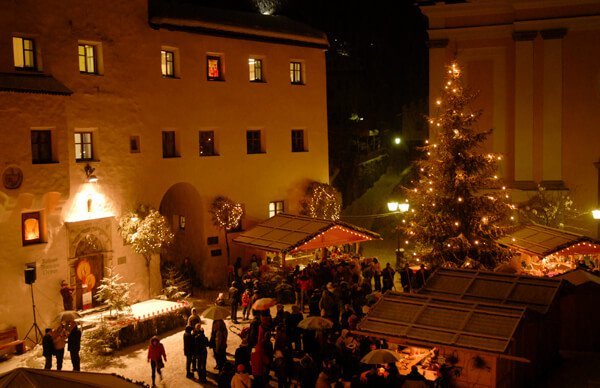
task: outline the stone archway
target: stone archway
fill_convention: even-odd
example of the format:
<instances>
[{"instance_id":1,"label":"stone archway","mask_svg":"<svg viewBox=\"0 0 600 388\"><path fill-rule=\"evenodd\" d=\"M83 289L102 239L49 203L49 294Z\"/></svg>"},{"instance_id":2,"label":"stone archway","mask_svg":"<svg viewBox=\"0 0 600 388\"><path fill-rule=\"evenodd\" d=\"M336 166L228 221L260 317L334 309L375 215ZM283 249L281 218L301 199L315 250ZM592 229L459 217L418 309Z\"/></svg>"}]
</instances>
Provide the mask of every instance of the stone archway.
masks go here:
<instances>
[{"instance_id":1,"label":"stone archway","mask_svg":"<svg viewBox=\"0 0 600 388\"><path fill-rule=\"evenodd\" d=\"M172 263L179 267L183 261L185 257L189 257L196 271L198 280L203 281L201 268L203 267L202 256L204 243L203 239L204 233L204 220L205 214L200 195L194 186L189 183L181 182L170 187L165 193L161 201L159 209L160 213L168 219L175 237L174 243L161 254L161 266L168 262Z\"/></svg>"}]
</instances>

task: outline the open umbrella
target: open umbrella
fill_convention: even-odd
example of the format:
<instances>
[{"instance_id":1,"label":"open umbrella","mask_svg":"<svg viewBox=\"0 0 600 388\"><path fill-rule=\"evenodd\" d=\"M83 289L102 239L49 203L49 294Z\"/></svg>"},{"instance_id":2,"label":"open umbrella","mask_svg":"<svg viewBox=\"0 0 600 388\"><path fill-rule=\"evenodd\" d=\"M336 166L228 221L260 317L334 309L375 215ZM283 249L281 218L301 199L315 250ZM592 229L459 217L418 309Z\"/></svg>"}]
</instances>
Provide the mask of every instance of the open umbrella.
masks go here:
<instances>
[{"instance_id":1,"label":"open umbrella","mask_svg":"<svg viewBox=\"0 0 600 388\"><path fill-rule=\"evenodd\" d=\"M274 306L278 303L275 299L269 298L261 298L259 299L258 299L253 303L252 308L254 310L262 310L264 311L270 309L270 307Z\"/></svg>"},{"instance_id":2,"label":"open umbrella","mask_svg":"<svg viewBox=\"0 0 600 388\"><path fill-rule=\"evenodd\" d=\"M381 364L394 363L400 360L400 356L395 352L391 351L387 349L375 349L366 354L361 360L361 363L374 365L375 364Z\"/></svg>"},{"instance_id":3,"label":"open umbrella","mask_svg":"<svg viewBox=\"0 0 600 388\"><path fill-rule=\"evenodd\" d=\"M211 306L202 312L201 316L208 319L215 320L220 320L224 319L230 315L230 314L229 310L219 306Z\"/></svg>"},{"instance_id":4,"label":"open umbrella","mask_svg":"<svg viewBox=\"0 0 600 388\"><path fill-rule=\"evenodd\" d=\"M329 329L333 327L333 322L327 319L320 317L316 316L312 316L302 320L298 324L298 328L309 330L320 330Z\"/></svg>"},{"instance_id":5,"label":"open umbrella","mask_svg":"<svg viewBox=\"0 0 600 388\"><path fill-rule=\"evenodd\" d=\"M77 311L71 310L66 310L61 312L53 319L52 323L70 322L74 321L80 318L81 318L81 316Z\"/></svg>"}]
</instances>

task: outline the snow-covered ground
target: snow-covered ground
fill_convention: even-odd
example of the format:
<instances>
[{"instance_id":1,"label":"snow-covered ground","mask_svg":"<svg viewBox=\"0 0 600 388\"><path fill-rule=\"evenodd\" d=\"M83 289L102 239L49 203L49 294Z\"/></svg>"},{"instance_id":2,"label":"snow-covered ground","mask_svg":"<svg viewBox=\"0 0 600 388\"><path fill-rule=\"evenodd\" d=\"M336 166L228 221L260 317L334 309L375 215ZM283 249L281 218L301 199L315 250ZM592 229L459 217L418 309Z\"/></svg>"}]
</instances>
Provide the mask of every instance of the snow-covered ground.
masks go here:
<instances>
[{"instance_id":1,"label":"snow-covered ground","mask_svg":"<svg viewBox=\"0 0 600 388\"><path fill-rule=\"evenodd\" d=\"M198 381L186 378L185 364L186 360L183 351L183 328L162 334L159 337L165 348L167 356L162 382L157 375L156 382L158 387L195 387L202 386L211 387L216 386L216 377L215 362L210 349L207 364L208 377L209 383L201 385ZM150 366L147 360L147 351L149 343L145 343L122 349L109 358L103 359L90 360L83 357L81 370L106 373L114 373L136 381L142 381L151 385L151 373ZM40 345L22 355L12 357L4 362L0 362L0 374L18 367L43 368L44 360ZM239 325L234 325L233 331L229 330L227 351L229 360L233 360L233 356L242 339L234 332L238 332L250 323L241 321ZM173 307L169 302L163 306L152 301L148 301L135 308L135 312L143 315L155 310ZM211 293L193 302L200 314L214 299ZM203 325L206 335L210 336L213 320L203 319ZM72 370L69 352L66 351L62 370ZM230 320L225 320L226 325L229 329L233 325ZM238 312L238 318L241 317L241 308ZM275 316L275 306L271 314ZM56 367L54 358L52 367ZM285 309L291 309L290 305Z\"/></svg>"}]
</instances>

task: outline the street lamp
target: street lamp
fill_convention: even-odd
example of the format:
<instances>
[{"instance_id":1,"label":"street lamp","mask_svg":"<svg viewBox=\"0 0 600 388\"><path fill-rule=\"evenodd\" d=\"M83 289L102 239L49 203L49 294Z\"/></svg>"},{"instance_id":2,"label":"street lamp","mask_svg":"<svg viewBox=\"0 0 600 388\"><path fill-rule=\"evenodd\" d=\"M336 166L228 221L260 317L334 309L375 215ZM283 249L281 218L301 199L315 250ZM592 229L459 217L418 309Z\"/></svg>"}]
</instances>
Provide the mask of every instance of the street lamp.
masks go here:
<instances>
[{"instance_id":1,"label":"street lamp","mask_svg":"<svg viewBox=\"0 0 600 388\"><path fill-rule=\"evenodd\" d=\"M598 220L600 220L600 209L595 209L593 210L592 211L592 215L593 219Z\"/></svg>"},{"instance_id":2,"label":"street lamp","mask_svg":"<svg viewBox=\"0 0 600 388\"><path fill-rule=\"evenodd\" d=\"M409 210L409 202L403 202L391 201L387 203L388 211L398 214L404 213ZM396 258L398 259L400 252L400 219L398 216L397 235L397 241Z\"/></svg>"}]
</instances>

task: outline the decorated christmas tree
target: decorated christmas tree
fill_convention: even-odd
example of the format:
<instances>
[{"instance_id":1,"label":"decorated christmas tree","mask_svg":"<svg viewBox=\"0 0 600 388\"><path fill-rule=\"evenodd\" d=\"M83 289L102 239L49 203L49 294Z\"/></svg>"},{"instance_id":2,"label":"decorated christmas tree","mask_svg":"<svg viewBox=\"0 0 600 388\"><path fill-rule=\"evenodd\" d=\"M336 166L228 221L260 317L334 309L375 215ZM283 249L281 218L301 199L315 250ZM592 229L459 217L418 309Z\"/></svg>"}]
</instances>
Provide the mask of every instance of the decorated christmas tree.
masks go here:
<instances>
[{"instance_id":1,"label":"decorated christmas tree","mask_svg":"<svg viewBox=\"0 0 600 388\"><path fill-rule=\"evenodd\" d=\"M114 272L112 268L106 268L107 275L101 280L101 284L99 285L95 296L98 301L106 303L109 307L109 313L112 317L112 312L115 311L117 318L120 311L130 310L129 293L132 283L127 283L122 281L122 276L119 274Z\"/></svg>"},{"instance_id":2,"label":"decorated christmas tree","mask_svg":"<svg viewBox=\"0 0 600 388\"><path fill-rule=\"evenodd\" d=\"M424 158L416 163L417 177L413 182L413 186L405 190L411 209L403 229L409 239L417 246L425 247L423 258L434 265L443 265L492 268L508 257L509 252L494 241L505 233L512 223L514 206L509 203L506 187L502 186L497 175L497 164L501 159L500 155L483 151L482 144L492 131L480 132L473 127L482 111L472 111L470 104L477 95L464 87L461 81L461 71L456 63L449 67L441 99L437 100L438 114L428 120L436 134L436 142L427 142L423 148Z\"/></svg>"}]
</instances>

